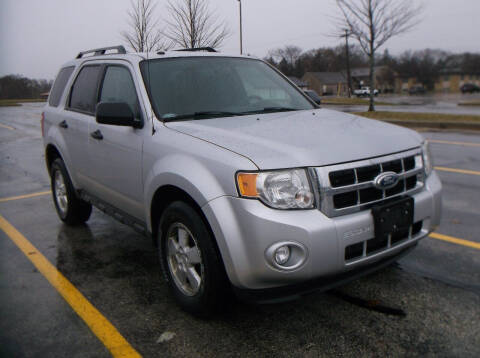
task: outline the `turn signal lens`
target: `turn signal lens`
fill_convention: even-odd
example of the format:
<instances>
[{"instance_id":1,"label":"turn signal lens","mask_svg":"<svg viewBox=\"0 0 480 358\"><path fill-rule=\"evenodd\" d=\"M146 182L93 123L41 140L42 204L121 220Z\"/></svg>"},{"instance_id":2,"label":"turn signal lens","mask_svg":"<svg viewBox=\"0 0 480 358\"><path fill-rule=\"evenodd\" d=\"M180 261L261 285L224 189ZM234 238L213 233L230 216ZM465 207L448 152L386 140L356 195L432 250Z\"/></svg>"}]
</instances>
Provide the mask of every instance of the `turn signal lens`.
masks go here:
<instances>
[{"instance_id":1,"label":"turn signal lens","mask_svg":"<svg viewBox=\"0 0 480 358\"><path fill-rule=\"evenodd\" d=\"M237 179L239 190L241 195L245 197L257 197L258 195L256 184L258 173L242 173L238 174Z\"/></svg>"}]
</instances>

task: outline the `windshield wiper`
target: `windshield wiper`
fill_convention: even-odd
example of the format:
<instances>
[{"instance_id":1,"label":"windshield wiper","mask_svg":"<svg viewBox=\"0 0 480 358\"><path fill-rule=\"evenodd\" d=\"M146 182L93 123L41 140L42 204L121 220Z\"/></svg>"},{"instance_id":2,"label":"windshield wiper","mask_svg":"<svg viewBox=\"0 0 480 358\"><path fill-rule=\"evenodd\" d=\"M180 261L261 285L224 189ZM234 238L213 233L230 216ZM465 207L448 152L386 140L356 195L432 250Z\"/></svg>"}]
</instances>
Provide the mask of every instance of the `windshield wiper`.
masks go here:
<instances>
[{"instance_id":1,"label":"windshield wiper","mask_svg":"<svg viewBox=\"0 0 480 358\"><path fill-rule=\"evenodd\" d=\"M185 120L192 119L204 119L216 117L238 116L252 114L269 113L280 112L295 111L299 109L284 107L264 107L266 108L251 111L241 112L215 111L203 111L186 114L177 115L175 114L167 114L162 117L164 122L169 122Z\"/></svg>"},{"instance_id":2,"label":"windshield wiper","mask_svg":"<svg viewBox=\"0 0 480 358\"><path fill-rule=\"evenodd\" d=\"M256 114L265 113L282 112L293 111L297 111L298 109L287 107L282 107L278 106L280 107L266 107L262 109L255 110L247 112L243 112L242 114Z\"/></svg>"},{"instance_id":3,"label":"windshield wiper","mask_svg":"<svg viewBox=\"0 0 480 358\"><path fill-rule=\"evenodd\" d=\"M202 111L200 112L195 112L190 114L174 115L167 115L162 118L164 122L168 122L189 119L199 119L203 117L219 117L234 116L239 115L241 114L237 112L217 111Z\"/></svg>"}]
</instances>

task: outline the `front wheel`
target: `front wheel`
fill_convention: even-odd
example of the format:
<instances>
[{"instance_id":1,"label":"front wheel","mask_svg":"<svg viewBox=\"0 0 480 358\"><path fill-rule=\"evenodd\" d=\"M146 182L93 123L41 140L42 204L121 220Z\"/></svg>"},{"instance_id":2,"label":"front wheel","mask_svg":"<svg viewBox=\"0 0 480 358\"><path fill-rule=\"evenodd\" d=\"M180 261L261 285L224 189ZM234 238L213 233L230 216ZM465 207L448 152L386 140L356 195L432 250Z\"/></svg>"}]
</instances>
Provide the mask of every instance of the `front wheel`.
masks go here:
<instances>
[{"instance_id":1,"label":"front wheel","mask_svg":"<svg viewBox=\"0 0 480 358\"><path fill-rule=\"evenodd\" d=\"M159 225L159 255L165 277L178 304L186 311L196 315L205 317L213 314L225 305L228 288L228 280L225 273L223 263L213 238L206 224L196 210L186 203L178 201L171 204L166 208Z\"/></svg>"},{"instance_id":2,"label":"front wheel","mask_svg":"<svg viewBox=\"0 0 480 358\"><path fill-rule=\"evenodd\" d=\"M92 206L88 203L82 200L76 196L74 188L64 163L59 157L52 163L51 170L51 188L54 202L57 213L60 219L68 225L77 225L86 222L90 217L92 210Z\"/></svg>"}]
</instances>

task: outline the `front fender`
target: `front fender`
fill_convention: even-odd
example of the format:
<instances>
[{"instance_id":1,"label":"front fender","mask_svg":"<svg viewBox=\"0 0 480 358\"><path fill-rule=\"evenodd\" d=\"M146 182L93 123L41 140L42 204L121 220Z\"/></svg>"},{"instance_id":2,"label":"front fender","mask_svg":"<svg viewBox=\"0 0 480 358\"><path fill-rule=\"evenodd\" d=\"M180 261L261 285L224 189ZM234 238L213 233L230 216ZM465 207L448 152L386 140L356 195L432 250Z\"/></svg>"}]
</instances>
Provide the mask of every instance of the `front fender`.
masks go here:
<instances>
[{"instance_id":1,"label":"front fender","mask_svg":"<svg viewBox=\"0 0 480 358\"><path fill-rule=\"evenodd\" d=\"M145 193L144 202L148 205L145 205L145 215L149 231L152 232L151 221L151 214L150 210L155 193L159 188L169 185L174 186L182 190L192 197L197 204L202 207L210 201L221 196L237 196L235 181L234 180L236 169L227 165L228 161L214 164L210 162L205 162L193 156L184 154L173 154L161 158L155 162L145 177Z\"/></svg>"}]
</instances>

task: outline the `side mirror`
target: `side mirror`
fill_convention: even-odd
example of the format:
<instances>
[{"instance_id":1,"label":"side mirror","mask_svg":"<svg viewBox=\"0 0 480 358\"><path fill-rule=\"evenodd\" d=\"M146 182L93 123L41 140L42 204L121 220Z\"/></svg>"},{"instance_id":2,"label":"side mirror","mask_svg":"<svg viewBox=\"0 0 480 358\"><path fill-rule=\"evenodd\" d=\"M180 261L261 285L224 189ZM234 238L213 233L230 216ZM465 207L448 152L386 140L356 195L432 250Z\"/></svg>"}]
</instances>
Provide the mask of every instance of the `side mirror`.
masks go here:
<instances>
[{"instance_id":1,"label":"side mirror","mask_svg":"<svg viewBox=\"0 0 480 358\"><path fill-rule=\"evenodd\" d=\"M322 105L321 104L321 98L316 92L307 90L303 90L304 94L312 101L318 106Z\"/></svg>"},{"instance_id":2,"label":"side mirror","mask_svg":"<svg viewBox=\"0 0 480 358\"><path fill-rule=\"evenodd\" d=\"M109 103L105 102L101 102L97 104L96 111L96 121L101 124L123 126L129 126L137 128L141 126L141 122L136 120L132 111L130 107L127 103L123 102Z\"/></svg>"}]
</instances>

